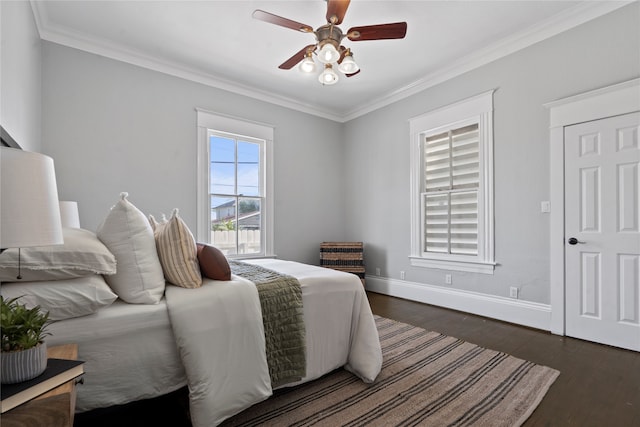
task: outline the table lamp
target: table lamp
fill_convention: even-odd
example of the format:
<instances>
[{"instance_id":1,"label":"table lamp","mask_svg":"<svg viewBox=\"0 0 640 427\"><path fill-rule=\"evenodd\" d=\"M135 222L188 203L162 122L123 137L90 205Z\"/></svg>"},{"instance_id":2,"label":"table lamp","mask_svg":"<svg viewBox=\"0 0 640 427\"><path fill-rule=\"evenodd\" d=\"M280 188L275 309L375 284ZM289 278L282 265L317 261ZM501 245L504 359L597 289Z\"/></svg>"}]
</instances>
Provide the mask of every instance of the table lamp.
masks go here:
<instances>
[{"instance_id":1,"label":"table lamp","mask_svg":"<svg viewBox=\"0 0 640 427\"><path fill-rule=\"evenodd\" d=\"M78 206L77 202L73 201L59 201L60 209L61 221L62 227L69 228L81 228L80 223Z\"/></svg>"},{"instance_id":2,"label":"table lamp","mask_svg":"<svg viewBox=\"0 0 640 427\"><path fill-rule=\"evenodd\" d=\"M18 248L63 244L63 237L59 204L53 159L43 154L5 147L0 147L0 252L9 248Z\"/></svg>"}]
</instances>

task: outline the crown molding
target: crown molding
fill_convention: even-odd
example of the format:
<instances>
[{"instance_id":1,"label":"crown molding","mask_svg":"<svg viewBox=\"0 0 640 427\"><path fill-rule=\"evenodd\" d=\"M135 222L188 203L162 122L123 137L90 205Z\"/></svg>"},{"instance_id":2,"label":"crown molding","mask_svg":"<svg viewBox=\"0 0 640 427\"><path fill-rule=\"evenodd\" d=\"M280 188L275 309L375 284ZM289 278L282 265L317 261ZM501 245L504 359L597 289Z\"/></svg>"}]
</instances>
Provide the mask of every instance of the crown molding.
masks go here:
<instances>
[{"instance_id":1,"label":"crown molding","mask_svg":"<svg viewBox=\"0 0 640 427\"><path fill-rule=\"evenodd\" d=\"M462 58L418 80L375 99L364 107L336 114L335 110L324 109L291 98L219 77L175 62L169 61L107 41L76 32L60 29L51 24L43 5L36 1L30 1L40 38L47 41L116 60L234 93L338 122L344 123L423 91L429 88L563 32L634 2L634 0L594 2L589 1L579 4L547 20L537 24L472 54Z\"/></svg>"},{"instance_id":2,"label":"crown molding","mask_svg":"<svg viewBox=\"0 0 640 427\"><path fill-rule=\"evenodd\" d=\"M50 24L45 8L38 2L32 0L31 3L40 39L137 66L223 90L299 111L334 121L341 121L342 117L330 111L271 92L218 77L193 68L187 67L179 63L165 60L158 57L97 38L92 37L85 34L54 27Z\"/></svg>"},{"instance_id":3,"label":"crown molding","mask_svg":"<svg viewBox=\"0 0 640 427\"><path fill-rule=\"evenodd\" d=\"M452 63L410 84L381 97L364 107L350 111L343 117L342 121L346 122L418 93L477 68L530 46L611 12L636 1L587 2L579 4L547 20L525 29L513 35Z\"/></svg>"}]
</instances>

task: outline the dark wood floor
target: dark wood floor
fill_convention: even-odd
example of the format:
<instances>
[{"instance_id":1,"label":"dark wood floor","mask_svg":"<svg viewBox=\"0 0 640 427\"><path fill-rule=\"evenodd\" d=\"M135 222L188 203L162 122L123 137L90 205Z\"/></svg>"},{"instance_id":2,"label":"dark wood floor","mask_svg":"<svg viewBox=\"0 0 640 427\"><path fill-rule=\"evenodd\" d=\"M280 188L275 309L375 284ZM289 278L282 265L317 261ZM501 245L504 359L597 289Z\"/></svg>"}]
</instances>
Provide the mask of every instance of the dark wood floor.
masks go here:
<instances>
[{"instance_id":1,"label":"dark wood floor","mask_svg":"<svg viewBox=\"0 0 640 427\"><path fill-rule=\"evenodd\" d=\"M575 339L553 335L549 333L442 308L373 293L369 293L370 304L375 314L462 339L480 346L507 353L517 357L560 370L560 375L538 407L524 425L525 427L542 426L564 426L597 427L601 426L622 427L640 427L640 353L625 350Z\"/></svg>"},{"instance_id":2,"label":"dark wood floor","mask_svg":"<svg viewBox=\"0 0 640 427\"><path fill-rule=\"evenodd\" d=\"M558 336L545 332L424 304L368 292L370 304L375 314L459 338L483 347L499 351L559 370L560 375L536 410L523 426L640 427L640 353L628 351L575 339ZM133 427L161 425L189 426L187 389L183 389L169 395L117 407L104 409L76 415L75 427L97 427L104 426Z\"/></svg>"}]
</instances>

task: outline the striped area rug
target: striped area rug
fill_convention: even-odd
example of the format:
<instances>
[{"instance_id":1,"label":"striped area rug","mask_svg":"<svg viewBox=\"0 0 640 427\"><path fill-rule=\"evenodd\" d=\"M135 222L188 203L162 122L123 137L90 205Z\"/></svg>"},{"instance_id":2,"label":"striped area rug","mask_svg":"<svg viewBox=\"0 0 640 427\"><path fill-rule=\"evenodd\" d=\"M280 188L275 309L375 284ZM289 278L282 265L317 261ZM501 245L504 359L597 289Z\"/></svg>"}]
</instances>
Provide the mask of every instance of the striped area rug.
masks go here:
<instances>
[{"instance_id":1,"label":"striped area rug","mask_svg":"<svg viewBox=\"0 0 640 427\"><path fill-rule=\"evenodd\" d=\"M376 316L376 320L383 351L383 370L373 384L366 384L348 372L339 370L313 382L293 388L278 391L269 399L226 421L223 426L481 426L519 426L530 416L559 374L556 370L517 358L503 353L482 348L459 339Z\"/></svg>"}]
</instances>

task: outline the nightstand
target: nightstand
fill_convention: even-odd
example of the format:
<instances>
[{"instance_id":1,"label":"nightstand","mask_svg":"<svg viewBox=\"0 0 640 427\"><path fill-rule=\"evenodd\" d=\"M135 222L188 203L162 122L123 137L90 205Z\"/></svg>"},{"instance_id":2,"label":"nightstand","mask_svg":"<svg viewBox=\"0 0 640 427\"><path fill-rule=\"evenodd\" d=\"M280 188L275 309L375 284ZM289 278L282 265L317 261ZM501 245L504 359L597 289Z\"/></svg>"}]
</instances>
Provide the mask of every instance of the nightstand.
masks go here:
<instances>
[{"instance_id":1,"label":"nightstand","mask_svg":"<svg viewBox=\"0 0 640 427\"><path fill-rule=\"evenodd\" d=\"M74 418L76 394L75 389L76 380L72 380L44 394L1 415L0 420L2 427L72 427ZM67 344L48 348L48 358L77 359L78 348L76 344Z\"/></svg>"}]
</instances>

